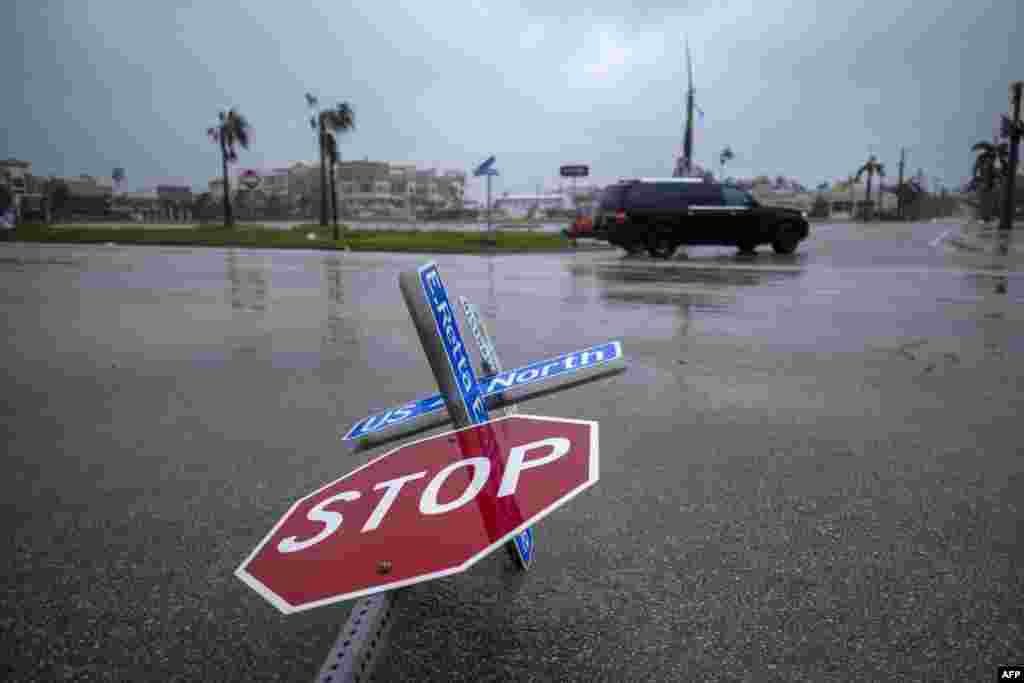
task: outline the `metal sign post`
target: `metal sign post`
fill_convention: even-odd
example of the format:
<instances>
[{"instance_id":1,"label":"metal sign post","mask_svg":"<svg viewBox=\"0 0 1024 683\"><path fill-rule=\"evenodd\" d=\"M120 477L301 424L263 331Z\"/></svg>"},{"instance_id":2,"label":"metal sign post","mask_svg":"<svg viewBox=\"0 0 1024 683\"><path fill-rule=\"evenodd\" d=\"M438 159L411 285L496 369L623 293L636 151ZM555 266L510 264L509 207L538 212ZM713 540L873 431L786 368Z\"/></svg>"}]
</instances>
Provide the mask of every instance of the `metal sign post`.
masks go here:
<instances>
[{"instance_id":1,"label":"metal sign post","mask_svg":"<svg viewBox=\"0 0 1024 683\"><path fill-rule=\"evenodd\" d=\"M587 177L589 174L589 166L580 164L574 165L564 165L560 167L560 176L571 178L572 194L572 206L574 219L579 217L579 213L577 193L577 178L582 177Z\"/></svg>"},{"instance_id":2,"label":"metal sign post","mask_svg":"<svg viewBox=\"0 0 1024 683\"><path fill-rule=\"evenodd\" d=\"M497 157L492 155L478 166L474 171L474 176L478 177L482 176L486 176L486 215L488 239L493 246L497 244L496 236L492 231L491 210L491 177L499 175L498 171L492 167Z\"/></svg>"}]
</instances>

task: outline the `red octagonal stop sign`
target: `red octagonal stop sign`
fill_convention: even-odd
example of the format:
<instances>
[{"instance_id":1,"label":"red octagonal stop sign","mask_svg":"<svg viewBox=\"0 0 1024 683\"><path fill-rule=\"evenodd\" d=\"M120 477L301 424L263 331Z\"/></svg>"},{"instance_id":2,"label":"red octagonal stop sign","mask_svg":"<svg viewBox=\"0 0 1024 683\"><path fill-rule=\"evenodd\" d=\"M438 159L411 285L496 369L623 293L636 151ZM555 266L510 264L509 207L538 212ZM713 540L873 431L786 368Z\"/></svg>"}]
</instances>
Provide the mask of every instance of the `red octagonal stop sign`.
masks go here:
<instances>
[{"instance_id":1,"label":"red octagonal stop sign","mask_svg":"<svg viewBox=\"0 0 1024 683\"><path fill-rule=\"evenodd\" d=\"M598 423L591 421L524 415L514 415L407 444L389 452L298 501L237 570L235 574L284 613L290 613L461 572L598 480Z\"/></svg>"}]
</instances>

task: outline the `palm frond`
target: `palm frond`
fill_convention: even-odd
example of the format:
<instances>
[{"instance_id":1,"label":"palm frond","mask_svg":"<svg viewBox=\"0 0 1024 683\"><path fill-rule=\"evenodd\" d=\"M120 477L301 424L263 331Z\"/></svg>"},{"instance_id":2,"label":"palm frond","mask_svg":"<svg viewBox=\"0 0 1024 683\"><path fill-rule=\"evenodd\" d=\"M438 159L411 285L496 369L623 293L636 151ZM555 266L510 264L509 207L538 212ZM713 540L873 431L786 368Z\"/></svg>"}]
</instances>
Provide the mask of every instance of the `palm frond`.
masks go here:
<instances>
[{"instance_id":1,"label":"palm frond","mask_svg":"<svg viewBox=\"0 0 1024 683\"><path fill-rule=\"evenodd\" d=\"M318 102L318 98L307 92L305 95L306 102L308 107L313 108L317 106Z\"/></svg>"},{"instance_id":2,"label":"palm frond","mask_svg":"<svg viewBox=\"0 0 1024 683\"><path fill-rule=\"evenodd\" d=\"M342 132L354 129L355 125L354 117L354 113L351 108L347 103L342 103L333 109L325 110L321 115L323 119L325 128L334 131Z\"/></svg>"}]
</instances>

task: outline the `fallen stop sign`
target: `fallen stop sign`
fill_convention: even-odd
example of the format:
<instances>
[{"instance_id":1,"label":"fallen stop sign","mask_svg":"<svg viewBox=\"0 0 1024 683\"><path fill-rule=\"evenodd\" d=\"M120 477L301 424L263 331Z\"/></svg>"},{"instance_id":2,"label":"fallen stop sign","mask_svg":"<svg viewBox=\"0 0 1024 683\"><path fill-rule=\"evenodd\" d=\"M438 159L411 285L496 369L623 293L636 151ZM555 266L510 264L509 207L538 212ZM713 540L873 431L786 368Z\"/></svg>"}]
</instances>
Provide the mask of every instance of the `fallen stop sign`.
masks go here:
<instances>
[{"instance_id":1,"label":"fallen stop sign","mask_svg":"<svg viewBox=\"0 0 1024 683\"><path fill-rule=\"evenodd\" d=\"M465 570L598 480L598 423L591 421L515 414L414 442L390 451L295 503L239 568L235 574L284 613L292 613L457 573Z\"/></svg>"}]
</instances>

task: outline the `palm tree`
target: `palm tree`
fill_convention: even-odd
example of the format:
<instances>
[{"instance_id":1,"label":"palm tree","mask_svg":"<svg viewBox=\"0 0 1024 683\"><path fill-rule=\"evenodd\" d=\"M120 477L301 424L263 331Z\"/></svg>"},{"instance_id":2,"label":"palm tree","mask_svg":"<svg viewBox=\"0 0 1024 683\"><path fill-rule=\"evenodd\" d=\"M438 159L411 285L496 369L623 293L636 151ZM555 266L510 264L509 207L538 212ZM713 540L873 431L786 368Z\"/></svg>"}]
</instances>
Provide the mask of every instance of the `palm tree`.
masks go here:
<instances>
[{"instance_id":1,"label":"palm tree","mask_svg":"<svg viewBox=\"0 0 1024 683\"><path fill-rule=\"evenodd\" d=\"M351 106L346 102L339 103L333 108L317 110L319 99L307 92L305 96L307 104L314 112L310 119L311 129L317 132L318 146L320 152L321 170L321 226L327 226L327 163L329 163L330 187L334 232L333 236L334 240L340 239L338 222L334 172L339 157L337 143L337 134L355 129L355 114Z\"/></svg>"},{"instance_id":2,"label":"palm tree","mask_svg":"<svg viewBox=\"0 0 1024 683\"><path fill-rule=\"evenodd\" d=\"M125 179L125 172L124 168L120 167L115 167L112 172L112 179L115 185L115 188L119 190L121 182Z\"/></svg>"},{"instance_id":3,"label":"palm tree","mask_svg":"<svg viewBox=\"0 0 1024 683\"><path fill-rule=\"evenodd\" d=\"M227 112L221 111L218 115L219 121L218 125L208 128L207 133L213 142L219 145L222 157L225 227L232 227L234 223L231 206L230 188L228 174L228 163L237 161L236 145L240 145L244 149L248 149L250 134L250 127L246 118L231 107Z\"/></svg>"},{"instance_id":4,"label":"palm tree","mask_svg":"<svg viewBox=\"0 0 1024 683\"><path fill-rule=\"evenodd\" d=\"M991 220L994 208L995 191L996 185L1004 169L1008 167L1008 155L1009 151L1007 143L998 144L986 141L982 141L972 146L972 151L978 155L974 164L971 185L975 188L982 190L984 194L984 202L982 217L985 221Z\"/></svg>"},{"instance_id":5,"label":"palm tree","mask_svg":"<svg viewBox=\"0 0 1024 683\"><path fill-rule=\"evenodd\" d=\"M857 170L856 176L856 180L860 180L861 176L867 174L867 183L865 196L865 200L869 202L871 198L872 182L874 175L880 171L884 172L884 167L877 160L876 155L871 155L865 164ZM866 210L866 219L870 220L870 212Z\"/></svg>"},{"instance_id":6,"label":"palm tree","mask_svg":"<svg viewBox=\"0 0 1024 683\"><path fill-rule=\"evenodd\" d=\"M724 178L724 167L725 163L734 159L734 154L730 146L727 145L720 154L720 159L721 177Z\"/></svg>"}]
</instances>

